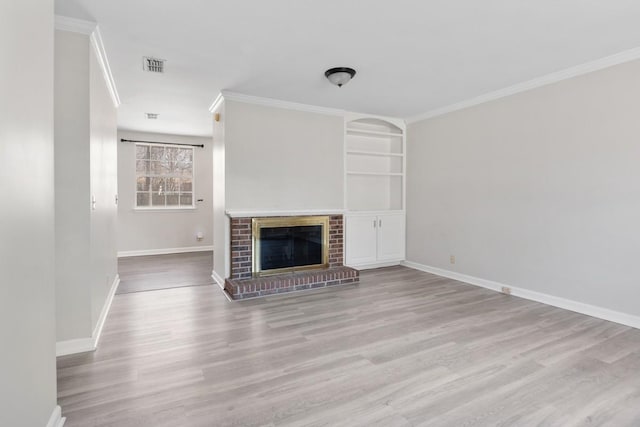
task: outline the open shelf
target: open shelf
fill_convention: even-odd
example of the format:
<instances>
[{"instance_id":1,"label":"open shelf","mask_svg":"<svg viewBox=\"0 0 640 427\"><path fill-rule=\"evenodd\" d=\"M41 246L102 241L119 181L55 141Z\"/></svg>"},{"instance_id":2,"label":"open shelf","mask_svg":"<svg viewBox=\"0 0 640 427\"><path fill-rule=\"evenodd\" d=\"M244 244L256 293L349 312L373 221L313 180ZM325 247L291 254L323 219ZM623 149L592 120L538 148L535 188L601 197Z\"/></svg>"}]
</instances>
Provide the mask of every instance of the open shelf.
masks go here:
<instances>
[{"instance_id":1,"label":"open shelf","mask_svg":"<svg viewBox=\"0 0 640 427\"><path fill-rule=\"evenodd\" d=\"M347 128L347 134L357 135L361 135L375 137L382 137L380 138L393 137L402 138L402 133L388 132L369 130L356 129L352 128Z\"/></svg>"},{"instance_id":2,"label":"open shelf","mask_svg":"<svg viewBox=\"0 0 640 427\"><path fill-rule=\"evenodd\" d=\"M377 152L373 151L351 150L349 150L345 153L349 154L358 155L371 156L392 157L403 157L402 153Z\"/></svg>"},{"instance_id":3,"label":"open shelf","mask_svg":"<svg viewBox=\"0 0 640 427\"><path fill-rule=\"evenodd\" d=\"M359 175L380 176L403 176L403 173L382 172L367 172L361 171L363 172L355 171L347 171L347 175Z\"/></svg>"},{"instance_id":4,"label":"open shelf","mask_svg":"<svg viewBox=\"0 0 640 427\"><path fill-rule=\"evenodd\" d=\"M345 202L348 211L404 211L405 175L405 128L401 123L393 119L385 120L381 118L375 118L361 116L353 120L348 120L345 124L345 185L346 189Z\"/></svg>"}]
</instances>

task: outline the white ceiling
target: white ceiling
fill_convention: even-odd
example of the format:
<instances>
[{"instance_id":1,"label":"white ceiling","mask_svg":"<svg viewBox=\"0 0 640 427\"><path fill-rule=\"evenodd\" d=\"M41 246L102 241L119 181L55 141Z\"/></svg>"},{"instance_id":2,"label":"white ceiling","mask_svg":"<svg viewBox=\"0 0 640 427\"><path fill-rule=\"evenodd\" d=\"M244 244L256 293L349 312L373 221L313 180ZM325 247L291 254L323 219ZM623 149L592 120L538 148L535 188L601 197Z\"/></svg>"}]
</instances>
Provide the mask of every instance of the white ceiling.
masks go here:
<instances>
[{"instance_id":1,"label":"white ceiling","mask_svg":"<svg viewBox=\"0 0 640 427\"><path fill-rule=\"evenodd\" d=\"M396 117L409 117L453 104L547 74L640 46L640 3L636 0L360 0L226 0L56 0L56 14L97 22L100 26L106 50L122 104L119 111L119 126L124 129L194 135L211 135L211 119L208 108L221 90L300 103ZM324 70L335 66L349 66L358 70L354 80L342 88L333 87L324 77ZM154 56L167 60L165 75L156 75L142 72L142 56ZM160 113L159 120L152 121L145 118L144 112Z\"/></svg>"}]
</instances>

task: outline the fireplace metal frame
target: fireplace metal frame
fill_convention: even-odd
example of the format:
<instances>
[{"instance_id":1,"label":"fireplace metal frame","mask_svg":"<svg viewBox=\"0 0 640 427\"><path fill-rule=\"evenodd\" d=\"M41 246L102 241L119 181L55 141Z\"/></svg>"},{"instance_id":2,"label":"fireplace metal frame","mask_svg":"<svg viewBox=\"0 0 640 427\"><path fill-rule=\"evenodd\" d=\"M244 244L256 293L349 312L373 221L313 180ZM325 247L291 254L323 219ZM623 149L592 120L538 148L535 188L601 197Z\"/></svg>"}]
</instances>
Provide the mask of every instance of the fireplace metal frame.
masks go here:
<instances>
[{"instance_id":1,"label":"fireplace metal frame","mask_svg":"<svg viewBox=\"0 0 640 427\"><path fill-rule=\"evenodd\" d=\"M252 218L252 276L257 277L287 273L296 271L329 268L329 230L330 220L329 216L298 216L296 217L262 217ZM290 267L277 269L262 270L260 264L260 246L259 244L261 228L266 227L270 228L285 227L308 226L321 225L323 231L322 242L323 240L322 263L318 264L294 267Z\"/></svg>"}]
</instances>

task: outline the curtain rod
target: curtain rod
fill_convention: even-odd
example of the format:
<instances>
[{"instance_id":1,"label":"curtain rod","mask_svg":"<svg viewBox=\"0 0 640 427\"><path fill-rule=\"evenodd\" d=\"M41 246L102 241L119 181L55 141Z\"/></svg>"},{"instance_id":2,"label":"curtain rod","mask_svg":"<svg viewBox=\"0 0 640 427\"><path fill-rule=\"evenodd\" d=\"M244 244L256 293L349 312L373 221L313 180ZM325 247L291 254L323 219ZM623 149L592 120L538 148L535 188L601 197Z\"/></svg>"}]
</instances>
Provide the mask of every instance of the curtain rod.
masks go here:
<instances>
[{"instance_id":1,"label":"curtain rod","mask_svg":"<svg viewBox=\"0 0 640 427\"><path fill-rule=\"evenodd\" d=\"M204 144L185 144L179 143L161 142L157 142L138 140L132 140L121 138L120 141L123 142L142 143L157 144L164 145L185 146L204 148Z\"/></svg>"}]
</instances>

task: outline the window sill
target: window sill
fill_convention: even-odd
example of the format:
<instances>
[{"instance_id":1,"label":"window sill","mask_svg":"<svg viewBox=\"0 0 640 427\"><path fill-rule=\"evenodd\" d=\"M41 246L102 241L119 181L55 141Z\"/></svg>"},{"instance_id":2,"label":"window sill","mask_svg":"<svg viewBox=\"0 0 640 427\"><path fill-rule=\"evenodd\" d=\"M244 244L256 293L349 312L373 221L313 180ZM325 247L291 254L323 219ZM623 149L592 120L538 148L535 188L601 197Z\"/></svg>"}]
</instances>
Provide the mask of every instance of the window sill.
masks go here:
<instances>
[{"instance_id":1,"label":"window sill","mask_svg":"<svg viewBox=\"0 0 640 427\"><path fill-rule=\"evenodd\" d=\"M169 207L165 208L153 207L146 208L142 207L134 207L132 210L135 212L183 212L194 211L198 208L194 206L192 207Z\"/></svg>"}]
</instances>

